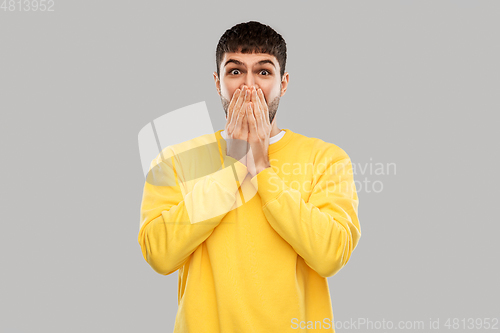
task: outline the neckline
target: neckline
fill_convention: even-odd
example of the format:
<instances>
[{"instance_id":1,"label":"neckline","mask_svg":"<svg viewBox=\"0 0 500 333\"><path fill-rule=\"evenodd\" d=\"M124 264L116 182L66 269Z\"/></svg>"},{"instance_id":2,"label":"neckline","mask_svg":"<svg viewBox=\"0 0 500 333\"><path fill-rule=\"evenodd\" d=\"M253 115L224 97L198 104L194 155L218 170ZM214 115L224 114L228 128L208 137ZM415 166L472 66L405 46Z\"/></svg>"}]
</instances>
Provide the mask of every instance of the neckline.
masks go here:
<instances>
[{"instance_id":1,"label":"neckline","mask_svg":"<svg viewBox=\"0 0 500 333\"><path fill-rule=\"evenodd\" d=\"M268 153L271 154L279 150L288 144L292 137L294 133L294 132L289 129L284 128L285 133L281 139L274 143L270 144L268 149ZM222 129L215 132L217 138L220 142L222 140L225 145L226 140L222 137L221 132L225 129Z\"/></svg>"}]
</instances>

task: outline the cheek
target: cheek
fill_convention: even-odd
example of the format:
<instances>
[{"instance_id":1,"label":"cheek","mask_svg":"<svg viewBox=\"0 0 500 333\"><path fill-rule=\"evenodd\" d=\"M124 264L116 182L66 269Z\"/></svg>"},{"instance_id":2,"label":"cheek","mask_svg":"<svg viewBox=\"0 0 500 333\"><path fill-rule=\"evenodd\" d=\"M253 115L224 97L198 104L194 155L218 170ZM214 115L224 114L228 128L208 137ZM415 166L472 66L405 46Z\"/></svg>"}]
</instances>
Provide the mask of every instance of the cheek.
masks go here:
<instances>
[{"instance_id":1,"label":"cheek","mask_svg":"<svg viewBox=\"0 0 500 333\"><path fill-rule=\"evenodd\" d=\"M265 100L266 104L268 104L275 96L278 92L274 91L274 89L272 90L268 90L264 91L263 89L263 93Z\"/></svg>"},{"instance_id":2,"label":"cheek","mask_svg":"<svg viewBox=\"0 0 500 333\"><path fill-rule=\"evenodd\" d=\"M266 102L267 103L268 103L278 96L280 95L280 85L273 84L272 86L268 87L261 87L261 88L263 91Z\"/></svg>"},{"instance_id":3,"label":"cheek","mask_svg":"<svg viewBox=\"0 0 500 333\"><path fill-rule=\"evenodd\" d=\"M225 98L231 100L234 93L238 87L236 86L224 86L221 90L221 92Z\"/></svg>"}]
</instances>

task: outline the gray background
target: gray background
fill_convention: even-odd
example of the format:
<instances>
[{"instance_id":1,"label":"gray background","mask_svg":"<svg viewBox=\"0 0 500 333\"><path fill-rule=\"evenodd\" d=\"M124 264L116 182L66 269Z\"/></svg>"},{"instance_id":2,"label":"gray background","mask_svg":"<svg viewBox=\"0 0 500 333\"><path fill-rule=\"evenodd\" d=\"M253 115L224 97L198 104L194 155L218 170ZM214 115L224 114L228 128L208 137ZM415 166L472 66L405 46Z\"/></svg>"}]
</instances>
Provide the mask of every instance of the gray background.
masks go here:
<instances>
[{"instance_id":1,"label":"gray background","mask_svg":"<svg viewBox=\"0 0 500 333\"><path fill-rule=\"evenodd\" d=\"M224 129L225 116L213 80L216 44L224 31L237 23L256 20L274 27L286 39L288 50L289 87L278 108L278 127L337 144L347 152L355 164L396 163L397 173L381 175L356 173L355 180L384 183L380 193L359 190L362 237L347 266L329 280L335 320L425 321L440 319L441 331L447 318L499 318L498 217L494 212L498 199L498 124L500 76L500 1L392 1L310 2L299 5L288 2L219 2L59 1L55 0L54 12L0 12L0 91L2 163L2 192L0 254L2 271L0 332L172 332L177 306L177 272L167 276L158 275L143 259L138 241L139 211L144 181L136 136L143 126L166 113L197 102L206 101L215 130Z\"/></svg>"}]
</instances>

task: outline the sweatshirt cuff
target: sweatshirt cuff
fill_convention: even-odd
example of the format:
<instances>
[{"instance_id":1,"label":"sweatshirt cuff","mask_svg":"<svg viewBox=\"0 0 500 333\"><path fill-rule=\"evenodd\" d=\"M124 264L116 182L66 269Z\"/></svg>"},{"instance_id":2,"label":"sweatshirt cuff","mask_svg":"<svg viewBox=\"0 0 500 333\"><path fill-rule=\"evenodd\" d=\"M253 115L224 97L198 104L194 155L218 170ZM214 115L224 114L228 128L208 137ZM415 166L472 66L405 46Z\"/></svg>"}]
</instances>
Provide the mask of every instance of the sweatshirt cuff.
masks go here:
<instances>
[{"instance_id":1,"label":"sweatshirt cuff","mask_svg":"<svg viewBox=\"0 0 500 333\"><path fill-rule=\"evenodd\" d=\"M224 162L226 167L210 175L214 180L221 184L225 188L232 193L236 192L246 177L248 170L244 164L237 160L233 158L226 156ZM233 170L233 166L236 173L236 177Z\"/></svg>"},{"instance_id":2,"label":"sweatshirt cuff","mask_svg":"<svg viewBox=\"0 0 500 333\"><path fill-rule=\"evenodd\" d=\"M264 206L269 202L274 200L286 189L286 185L283 181L275 172L272 167L268 167L263 170L259 173L253 177L252 177L250 181L257 190L261 198L262 206Z\"/></svg>"}]
</instances>

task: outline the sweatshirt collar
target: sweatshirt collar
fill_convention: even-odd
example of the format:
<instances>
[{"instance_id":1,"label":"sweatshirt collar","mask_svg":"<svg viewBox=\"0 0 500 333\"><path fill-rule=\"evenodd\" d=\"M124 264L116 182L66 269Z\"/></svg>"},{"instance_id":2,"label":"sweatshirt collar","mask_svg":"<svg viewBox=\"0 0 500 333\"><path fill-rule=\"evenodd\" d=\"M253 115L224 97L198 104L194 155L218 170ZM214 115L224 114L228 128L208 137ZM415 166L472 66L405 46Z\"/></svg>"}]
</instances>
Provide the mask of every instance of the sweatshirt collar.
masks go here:
<instances>
[{"instance_id":1,"label":"sweatshirt collar","mask_svg":"<svg viewBox=\"0 0 500 333\"><path fill-rule=\"evenodd\" d=\"M268 153L271 154L277 151L287 145L292 137L294 133L294 132L289 129L283 129L281 132L274 136L270 138L270 142L268 150ZM223 140L225 145L226 133L222 134L224 130L220 130L215 133L218 139L219 140Z\"/></svg>"}]
</instances>

